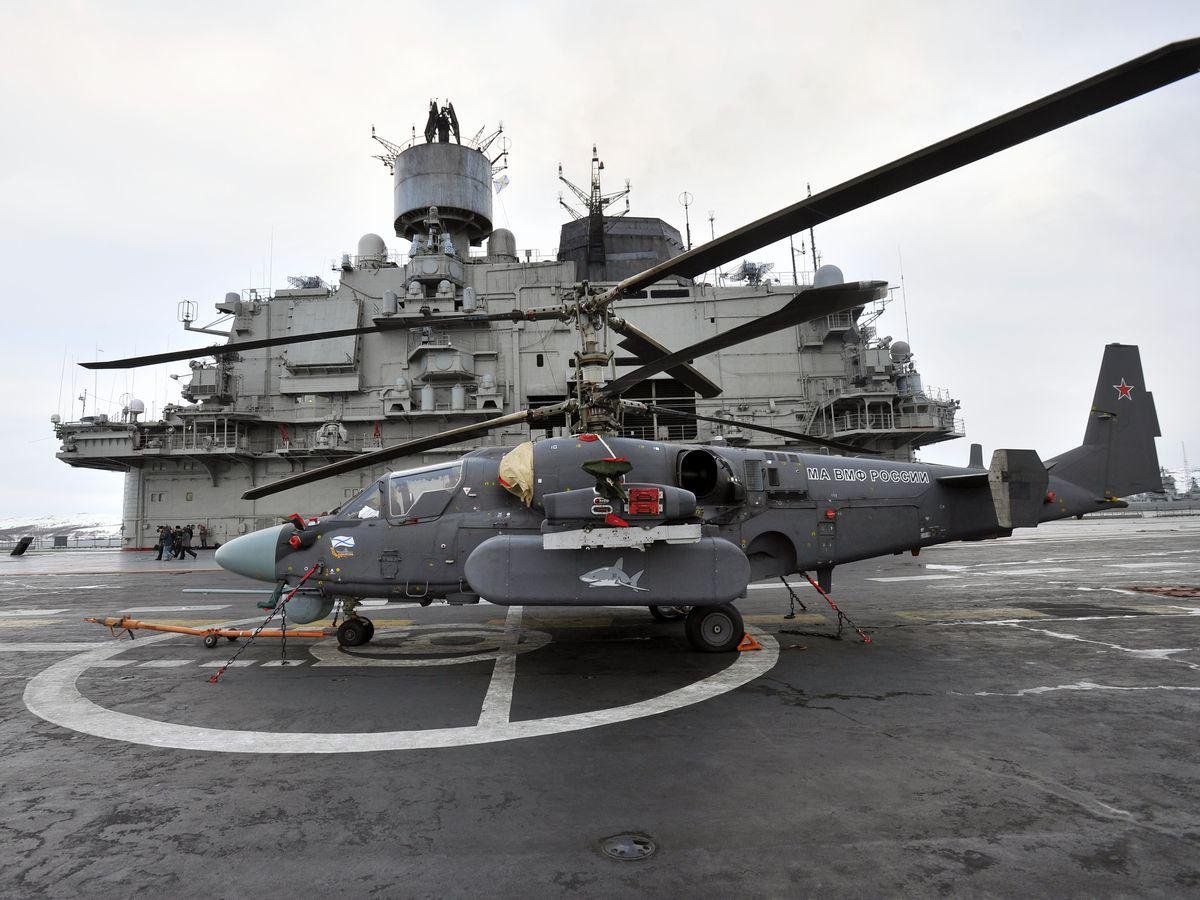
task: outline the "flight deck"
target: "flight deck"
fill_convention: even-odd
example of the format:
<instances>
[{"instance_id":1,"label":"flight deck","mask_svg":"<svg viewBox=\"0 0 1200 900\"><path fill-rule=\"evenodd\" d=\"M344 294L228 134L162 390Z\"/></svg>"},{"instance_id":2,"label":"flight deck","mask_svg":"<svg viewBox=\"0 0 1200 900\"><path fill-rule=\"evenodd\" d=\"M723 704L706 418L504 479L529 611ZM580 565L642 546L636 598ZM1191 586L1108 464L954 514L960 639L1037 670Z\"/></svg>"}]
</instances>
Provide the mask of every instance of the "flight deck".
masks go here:
<instances>
[{"instance_id":1,"label":"flight deck","mask_svg":"<svg viewBox=\"0 0 1200 900\"><path fill-rule=\"evenodd\" d=\"M211 650L195 635L110 632L82 618L116 616L200 628L219 623L254 628L270 587L219 570L206 550L195 561L156 561L147 552L32 553L0 564L0 830L0 890L7 896L127 896L144 890L177 897L347 893L353 896L554 895L1008 894L1036 884L1038 893L1180 895L1200 890L1200 759L1195 751L1200 692L1200 516L1053 522L1006 540L953 544L838 568L832 597L873 640L864 644L848 625L835 640L836 615L801 577L790 578L803 609L779 582L756 582L737 605L760 649L731 654L696 654L677 623L658 623L642 608L551 608L490 605L362 607L378 629L370 645L343 649L332 637L220 641Z\"/></svg>"}]
</instances>

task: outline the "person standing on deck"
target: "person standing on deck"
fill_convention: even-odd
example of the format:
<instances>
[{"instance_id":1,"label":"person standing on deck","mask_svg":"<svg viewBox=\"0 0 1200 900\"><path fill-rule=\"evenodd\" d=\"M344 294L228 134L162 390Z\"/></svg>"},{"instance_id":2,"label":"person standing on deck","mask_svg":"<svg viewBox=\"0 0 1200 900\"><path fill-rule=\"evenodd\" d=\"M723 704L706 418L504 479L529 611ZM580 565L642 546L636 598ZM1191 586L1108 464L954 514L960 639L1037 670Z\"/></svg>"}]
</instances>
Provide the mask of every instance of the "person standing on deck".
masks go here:
<instances>
[{"instance_id":1,"label":"person standing on deck","mask_svg":"<svg viewBox=\"0 0 1200 900\"><path fill-rule=\"evenodd\" d=\"M186 554L190 554L193 559L198 558L198 554L192 549L193 530L190 525L182 530L182 540L179 553L179 558L183 559Z\"/></svg>"}]
</instances>

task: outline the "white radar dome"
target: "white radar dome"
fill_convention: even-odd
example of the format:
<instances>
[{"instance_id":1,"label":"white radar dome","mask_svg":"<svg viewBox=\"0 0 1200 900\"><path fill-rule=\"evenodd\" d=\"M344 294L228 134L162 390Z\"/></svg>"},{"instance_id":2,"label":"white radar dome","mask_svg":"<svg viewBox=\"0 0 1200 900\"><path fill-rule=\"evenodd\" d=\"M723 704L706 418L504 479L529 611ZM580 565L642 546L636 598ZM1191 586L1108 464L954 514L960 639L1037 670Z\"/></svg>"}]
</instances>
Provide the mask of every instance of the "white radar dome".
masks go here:
<instances>
[{"instance_id":1,"label":"white radar dome","mask_svg":"<svg viewBox=\"0 0 1200 900\"><path fill-rule=\"evenodd\" d=\"M383 238L376 234L372 233L364 234L359 240L357 247L357 256L360 258L369 258L382 259L386 257L387 252L387 248Z\"/></svg>"},{"instance_id":2,"label":"white radar dome","mask_svg":"<svg viewBox=\"0 0 1200 900\"><path fill-rule=\"evenodd\" d=\"M501 257L516 260L517 254L515 236L509 229L499 228L493 231L488 239L488 255L494 257Z\"/></svg>"},{"instance_id":3,"label":"white radar dome","mask_svg":"<svg viewBox=\"0 0 1200 900\"><path fill-rule=\"evenodd\" d=\"M911 347L906 341L900 340L892 343L889 349L891 358L894 362L901 362L911 358Z\"/></svg>"},{"instance_id":4,"label":"white radar dome","mask_svg":"<svg viewBox=\"0 0 1200 900\"><path fill-rule=\"evenodd\" d=\"M823 265L816 270L813 283L814 287L821 287L840 284L844 284L844 277L840 268L834 265Z\"/></svg>"}]
</instances>

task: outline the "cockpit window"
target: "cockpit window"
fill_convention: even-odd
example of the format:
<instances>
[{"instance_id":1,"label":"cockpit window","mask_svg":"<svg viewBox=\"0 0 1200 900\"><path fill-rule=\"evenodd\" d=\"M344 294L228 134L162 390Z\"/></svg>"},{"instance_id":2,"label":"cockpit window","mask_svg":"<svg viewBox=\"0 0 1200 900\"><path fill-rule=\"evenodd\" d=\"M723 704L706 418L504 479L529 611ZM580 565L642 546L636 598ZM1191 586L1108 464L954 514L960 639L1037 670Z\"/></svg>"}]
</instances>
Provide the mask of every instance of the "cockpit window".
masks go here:
<instances>
[{"instance_id":1,"label":"cockpit window","mask_svg":"<svg viewBox=\"0 0 1200 900\"><path fill-rule=\"evenodd\" d=\"M462 467L460 463L431 467L393 474L388 480L389 490L390 512L391 516L404 516L410 511L422 495L434 491L446 491L454 489L461 479Z\"/></svg>"},{"instance_id":2,"label":"cockpit window","mask_svg":"<svg viewBox=\"0 0 1200 900\"><path fill-rule=\"evenodd\" d=\"M377 518L382 515L382 503L383 495L378 482L361 493L342 508L337 514L339 518L347 518L368 519Z\"/></svg>"}]
</instances>

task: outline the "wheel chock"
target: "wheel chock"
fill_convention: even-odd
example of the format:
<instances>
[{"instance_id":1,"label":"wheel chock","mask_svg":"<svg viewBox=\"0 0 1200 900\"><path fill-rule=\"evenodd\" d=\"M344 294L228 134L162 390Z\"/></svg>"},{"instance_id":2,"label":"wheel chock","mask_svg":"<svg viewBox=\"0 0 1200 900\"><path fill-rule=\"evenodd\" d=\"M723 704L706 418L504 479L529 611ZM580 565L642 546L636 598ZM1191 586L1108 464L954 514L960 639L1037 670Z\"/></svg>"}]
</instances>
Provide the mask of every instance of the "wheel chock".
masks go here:
<instances>
[{"instance_id":1,"label":"wheel chock","mask_svg":"<svg viewBox=\"0 0 1200 900\"><path fill-rule=\"evenodd\" d=\"M748 633L744 633L743 639L739 644L737 648L737 652L755 651L762 650L764 646Z\"/></svg>"}]
</instances>

